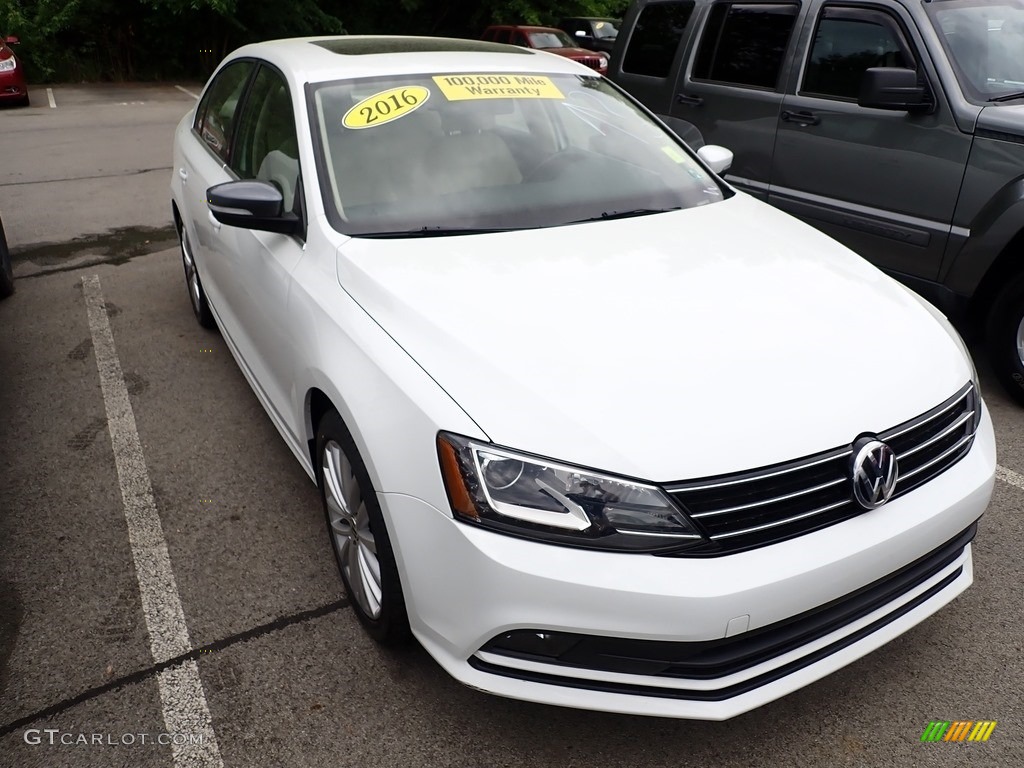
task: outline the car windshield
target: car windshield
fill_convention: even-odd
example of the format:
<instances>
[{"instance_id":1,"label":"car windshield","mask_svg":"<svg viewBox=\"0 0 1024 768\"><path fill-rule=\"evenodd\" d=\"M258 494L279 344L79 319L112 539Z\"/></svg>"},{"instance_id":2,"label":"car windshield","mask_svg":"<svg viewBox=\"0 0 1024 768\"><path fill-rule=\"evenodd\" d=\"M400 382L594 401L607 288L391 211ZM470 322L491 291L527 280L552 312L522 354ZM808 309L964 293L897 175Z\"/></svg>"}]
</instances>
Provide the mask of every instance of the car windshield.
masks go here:
<instances>
[{"instance_id":1,"label":"car windshield","mask_svg":"<svg viewBox=\"0 0 1024 768\"><path fill-rule=\"evenodd\" d=\"M594 32L594 36L599 39L616 39L618 31L616 25L610 21L597 21L593 23Z\"/></svg>"},{"instance_id":2,"label":"car windshield","mask_svg":"<svg viewBox=\"0 0 1024 768\"><path fill-rule=\"evenodd\" d=\"M952 60L959 82L969 97L983 101L1005 97L1024 92L1024 4L1018 0L943 0L925 6Z\"/></svg>"},{"instance_id":3,"label":"car windshield","mask_svg":"<svg viewBox=\"0 0 1024 768\"><path fill-rule=\"evenodd\" d=\"M539 32L529 32L528 37L533 48L542 49L570 47L575 47L575 44L567 34L558 30L550 30Z\"/></svg>"},{"instance_id":4,"label":"car windshield","mask_svg":"<svg viewBox=\"0 0 1024 768\"><path fill-rule=\"evenodd\" d=\"M570 74L488 74L412 75L328 83L315 86L312 105L323 191L333 225L344 234L369 236L548 227L589 220L652 213L713 203L723 198L723 189L688 153L678 139L654 122L637 106L601 77Z\"/></svg>"}]
</instances>

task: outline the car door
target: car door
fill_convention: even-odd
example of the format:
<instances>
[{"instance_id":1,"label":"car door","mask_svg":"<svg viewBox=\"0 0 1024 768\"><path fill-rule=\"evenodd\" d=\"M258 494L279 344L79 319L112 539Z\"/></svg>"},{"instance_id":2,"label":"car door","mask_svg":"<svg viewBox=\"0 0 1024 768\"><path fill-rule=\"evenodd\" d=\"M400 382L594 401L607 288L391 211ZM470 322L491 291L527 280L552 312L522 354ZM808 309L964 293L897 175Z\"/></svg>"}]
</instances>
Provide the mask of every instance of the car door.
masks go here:
<instances>
[{"instance_id":1,"label":"car door","mask_svg":"<svg viewBox=\"0 0 1024 768\"><path fill-rule=\"evenodd\" d=\"M801 6L795 2L763 2L755 1L714 3L706 12L697 45L677 91L671 115L695 125L705 143L722 145L733 151L735 159L727 177L735 185L763 199L767 199L772 163L772 155L787 73Z\"/></svg>"},{"instance_id":2,"label":"car door","mask_svg":"<svg viewBox=\"0 0 1024 768\"><path fill-rule=\"evenodd\" d=\"M229 278L224 287L224 295L233 312L234 322L228 331L250 377L269 408L295 439L299 425L286 422L287 404L294 371L295 329L288 308L293 272L304 252L304 235L289 235L224 226L219 236L231 235L220 255ZM284 199L284 210L304 215L294 102L286 80L280 71L262 62L252 81L238 119L231 156L230 169L233 178L265 181L278 187Z\"/></svg>"},{"instance_id":3,"label":"car door","mask_svg":"<svg viewBox=\"0 0 1024 768\"><path fill-rule=\"evenodd\" d=\"M223 293L230 278L222 258L216 257L223 249L222 225L213 218L208 208L206 191L210 186L231 179L227 166L239 105L256 65L250 60L241 60L227 65L215 75L201 98L192 128L192 140L180 142L181 152L177 172L182 183L186 211L182 211L205 291L219 322L229 321L232 310Z\"/></svg>"},{"instance_id":4,"label":"car door","mask_svg":"<svg viewBox=\"0 0 1024 768\"><path fill-rule=\"evenodd\" d=\"M680 123L670 114L676 95L675 87L688 39L692 32L696 3L692 0L674 0L670 2L636 3L630 7L617 43L620 47L610 63L609 77L656 114L685 141L698 148L703 142L690 123Z\"/></svg>"},{"instance_id":5,"label":"car door","mask_svg":"<svg viewBox=\"0 0 1024 768\"><path fill-rule=\"evenodd\" d=\"M803 218L889 271L930 279L937 278L971 145L971 137L958 129L912 18L898 4L882 0L865 3L816 1L802 37L804 55L783 103L774 155L770 195L771 203ZM865 108L856 103L864 69L881 66L915 69L934 102L930 108L912 111Z\"/></svg>"}]
</instances>

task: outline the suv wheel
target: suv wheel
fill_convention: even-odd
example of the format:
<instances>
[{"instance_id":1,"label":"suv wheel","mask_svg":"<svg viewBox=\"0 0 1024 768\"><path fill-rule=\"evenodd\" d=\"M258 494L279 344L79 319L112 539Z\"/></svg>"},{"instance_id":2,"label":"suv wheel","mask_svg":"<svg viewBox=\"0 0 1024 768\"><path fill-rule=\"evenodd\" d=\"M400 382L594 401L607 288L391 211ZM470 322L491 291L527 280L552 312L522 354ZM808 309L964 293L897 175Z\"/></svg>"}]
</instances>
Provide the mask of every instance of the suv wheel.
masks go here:
<instances>
[{"instance_id":1,"label":"suv wheel","mask_svg":"<svg viewBox=\"0 0 1024 768\"><path fill-rule=\"evenodd\" d=\"M1024 406L1024 273L1011 281L998 297L990 313L987 330L987 339L990 359L996 374L1002 384L1016 401Z\"/></svg>"}]
</instances>

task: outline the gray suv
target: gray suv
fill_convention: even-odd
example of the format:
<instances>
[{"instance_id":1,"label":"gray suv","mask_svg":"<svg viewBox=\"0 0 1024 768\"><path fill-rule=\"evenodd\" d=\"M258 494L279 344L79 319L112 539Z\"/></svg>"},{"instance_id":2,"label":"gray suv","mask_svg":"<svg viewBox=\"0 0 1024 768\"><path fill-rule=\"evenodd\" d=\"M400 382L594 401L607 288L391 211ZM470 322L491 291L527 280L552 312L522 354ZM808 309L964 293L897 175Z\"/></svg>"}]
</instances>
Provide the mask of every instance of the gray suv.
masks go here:
<instances>
[{"instance_id":1,"label":"gray suv","mask_svg":"<svg viewBox=\"0 0 1024 768\"><path fill-rule=\"evenodd\" d=\"M616 42L608 76L635 96L694 147L713 143L731 148L736 156L727 179L739 188L807 221L844 243L930 300L963 328L984 334L994 369L1013 396L1024 405L1024 0L809 0L797 1L638 0L629 7ZM870 329L870 318L864 318L868 361L871 343L886 343L884 329Z\"/></svg>"}]
</instances>

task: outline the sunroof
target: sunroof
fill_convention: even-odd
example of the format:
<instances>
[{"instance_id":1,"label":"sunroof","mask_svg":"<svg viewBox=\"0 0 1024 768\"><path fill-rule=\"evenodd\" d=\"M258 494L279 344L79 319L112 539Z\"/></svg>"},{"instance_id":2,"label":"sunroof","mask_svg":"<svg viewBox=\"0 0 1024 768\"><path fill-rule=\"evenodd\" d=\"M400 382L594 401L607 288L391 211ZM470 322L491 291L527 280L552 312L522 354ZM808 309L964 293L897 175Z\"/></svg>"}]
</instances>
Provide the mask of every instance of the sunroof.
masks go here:
<instances>
[{"instance_id":1,"label":"sunroof","mask_svg":"<svg viewBox=\"0 0 1024 768\"><path fill-rule=\"evenodd\" d=\"M347 55L406 53L477 52L482 53L511 53L531 55L530 51L519 47L482 41L446 38L412 37L385 37L367 38L353 37L348 39L314 41L312 43L336 54Z\"/></svg>"}]
</instances>

